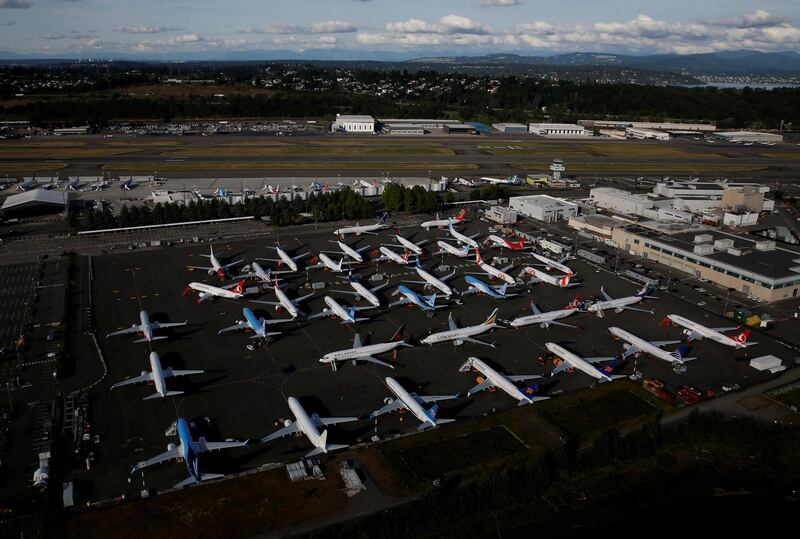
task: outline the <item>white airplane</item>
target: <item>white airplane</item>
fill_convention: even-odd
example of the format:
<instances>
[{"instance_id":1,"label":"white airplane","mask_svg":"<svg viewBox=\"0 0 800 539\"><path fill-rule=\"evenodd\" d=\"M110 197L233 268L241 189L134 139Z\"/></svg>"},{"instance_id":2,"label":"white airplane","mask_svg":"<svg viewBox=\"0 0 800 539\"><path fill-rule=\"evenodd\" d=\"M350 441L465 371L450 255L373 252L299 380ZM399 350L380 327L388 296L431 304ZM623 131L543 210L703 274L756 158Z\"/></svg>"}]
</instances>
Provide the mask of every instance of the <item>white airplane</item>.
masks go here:
<instances>
[{"instance_id":1,"label":"white airplane","mask_svg":"<svg viewBox=\"0 0 800 539\"><path fill-rule=\"evenodd\" d=\"M475 262L484 272L465 272L469 274L487 275L493 278L502 280L512 286L516 286L516 280L507 273L508 270L513 267L513 263L501 269L496 268L483 261L479 251L476 248L476 257Z\"/></svg>"},{"instance_id":2,"label":"white airplane","mask_svg":"<svg viewBox=\"0 0 800 539\"><path fill-rule=\"evenodd\" d=\"M262 444L281 437L296 433L301 433L306 436L315 448L304 456L308 458L321 454L326 454L330 451L347 448L349 445L333 445L327 443L328 430L324 430L320 435L319 428L335 424L357 421L359 417L332 417L322 418L315 414L309 416L298 400L293 397L289 397L286 402L295 418L294 422L288 419L284 423L284 427L273 433L261 439Z\"/></svg>"},{"instance_id":3,"label":"white airplane","mask_svg":"<svg viewBox=\"0 0 800 539\"><path fill-rule=\"evenodd\" d=\"M488 177L481 177L480 180L486 183L497 185L517 185L521 183L521 182L517 175L514 175L504 179Z\"/></svg>"},{"instance_id":4,"label":"white airplane","mask_svg":"<svg viewBox=\"0 0 800 539\"><path fill-rule=\"evenodd\" d=\"M517 242L495 235L489 235L483 242L485 246L491 245L503 248L506 248L517 251L521 251L525 249L525 238L521 236Z\"/></svg>"},{"instance_id":5,"label":"white airplane","mask_svg":"<svg viewBox=\"0 0 800 539\"><path fill-rule=\"evenodd\" d=\"M470 245L465 245L463 249L461 249L445 241L440 240L436 242L440 249L440 250L432 254L435 256L446 254L448 254L462 258L469 256Z\"/></svg>"},{"instance_id":6,"label":"white airplane","mask_svg":"<svg viewBox=\"0 0 800 539\"><path fill-rule=\"evenodd\" d=\"M531 281L535 283L543 282L550 285L561 288L567 288L573 286L577 286L577 283L570 283L573 274L559 275L552 275L546 272L530 266L525 266L521 272L531 277Z\"/></svg>"},{"instance_id":7,"label":"white airplane","mask_svg":"<svg viewBox=\"0 0 800 539\"><path fill-rule=\"evenodd\" d=\"M174 370L170 368L163 370L160 363L160 358L156 352L151 352L149 356L150 368L150 372L142 371L140 376L133 377L112 385L110 389L112 390L118 387L145 382L154 384L156 392L142 399L145 400L183 394L183 391L170 391L166 389L165 378L174 377L206 373L202 370Z\"/></svg>"},{"instance_id":8,"label":"white airplane","mask_svg":"<svg viewBox=\"0 0 800 539\"><path fill-rule=\"evenodd\" d=\"M342 251L331 251L340 254L346 255L357 262L360 263L364 262L364 257L360 254L371 247L370 244L357 249L351 247L341 241L337 240L336 243Z\"/></svg>"},{"instance_id":9,"label":"white airplane","mask_svg":"<svg viewBox=\"0 0 800 539\"><path fill-rule=\"evenodd\" d=\"M451 312L448 318L448 331L433 333L420 340L421 343L430 345L452 341L456 347L466 342L494 347L494 343L488 343L471 337L485 333L493 329L496 324L498 309L495 309L483 323L478 325L459 328L454 321Z\"/></svg>"},{"instance_id":10,"label":"white airplane","mask_svg":"<svg viewBox=\"0 0 800 539\"><path fill-rule=\"evenodd\" d=\"M385 362L374 357L376 355L392 351L402 346L411 347L412 345L406 343L403 339L403 326L401 326L388 342L368 345L362 345L360 334L355 335L352 349L341 350L325 354L319 361L322 363L327 363L331 365L333 371L337 371L337 361L343 361L352 360L354 366L359 361L364 361L394 369L394 366L387 362Z\"/></svg>"},{"instance_id":11,"label":"white airplane","mask_svg":"<svg viewBox=\"0 0 800 539\"><path fill-rule=\"evenodd\" d=\"M451 222L448 226L448 230L453 239L459 243L468 245L473 248L477 250L479 246L478 242L472 237L466 235L459 232L454 229Z\"/></svg>"},{"instance_id":12,"label":"white airplane","mask_svg":"<svg viewBox=\"0 0 800 539\"><path fill-rule=\"evenodd\" d=\"M276 278L272 276L283 272L274 272L269 268L265 269L257 262L251 262L250 267L251 271L238 276L235 276L234 279L250 278L254 278L266 283L272 283Z\"/></svg>"},{"instance_id":13,"label":"white airplane","mask_svg":"<svg viewBox=\"0 0 800 539\"><path fill-rule=\"evenodd\" d=\"M77 177L72 180L68 180L66 185L67 189L71 190L72 191L77 191L80 189L81 183L80 177Z\"/></svg>"},{"instance_id":14,"label":"white airplane","mask_svg":"<svg viewBox=\"0 0 800 539\"><path fill-rule=\"evenodd\" d=\"M127 180L121 181L119 185L120 188L124 190L131 190L135 187L133 178L131 177Z\"/></svg>"},{"instance_id":15,"label":"white airplane","mask_svg":"<svg viewBox=\"0 0 800 539\"><path fill-rule=\"evenodd\" d=\"M176 425L179 441L179 445L168 444L167 451L145 461L141 461L132 468L131 475L139 470L165 461L182 459L186 464L189 475L187 479L177 484L174 488L181 488L199 482L224 477L219 474L204 474L200 470L198 454L205 452L224 449L241 447L247 445L247 441L243 442L234 441L216 442L207 442L202 436L197 441L193 440L188 422L183 418L178 418Z\"/></svg>"},{"instance_id":16,"label":"white airplane","mask_svg":"<svg viewBox=\"0 0 800 539\"><path fill-rule=\"evenodd\" d=\"M438 214L436 215L436 219L423 222L420 226L428 231L434 227L443 228L462 223L466 219L467 210L463 208L457 216L445 219L440 219Z\"/></svg>"},{"instance_id":17,"label":"white airplane","mask_svg":"<svg viewBox=\"0 0 800 539\"><path fill-rule=\"evenodd\" d=\"M441 424L453 422L456 420L450 419L438 419L438 406L437 401L448 400L458 398L461 394L430 396L420 396L415 393L410 393L399 383L391 377L386 377L385 381L390 390L396 395L395 399L387 398L385 405L371 414L369 419L371 420L383 414L404 409L410 411L421 423L417 430L423 430L427 428L433 428ZM429 409L425 410L422 405L431 402L435 403Z\"/></svg>"},{"instance_id":18,"label":"white airplane","mask_svg":"<svg viewBox=\"0 0 800 539\"><path fill-rule=\"evenodd\" d=\"M549 328L550 325L556 325L576 329L576 326L556 321L572 315L578 311L577 307L581 300L578 294L574 300L563 309L546 312L542 312L534 302L530 303L532 314L515 318L509 322L509 325L514 328L522 327L534 324L539 324L541 328Z\"/></svg>"},{"instance_id":19,"label":"white airplane","mask_svg":"<svg viewBox=\"0 0 800 539\"><path fill-rule=\"evenodd\" d=\"M197 282L190 283L184 293L185 296L191 290L199 291L197 302L198 303L214 297L221 297L227 299L239 299L251 292L251 289L244 290L244 281L242 280L235 284L227 285L223 287L217 287L203 283Z\"/></svg>"},{"instance_id":20,"label":"white airplane","mask_svg":"<svg viewBox=\"0 0 800 539\"><path fill-rule=\"evenodd\" d=\"M331 271L338 273L345 271L343 267L344 258L341 258L338 263L333 262L333 260L324 252L320 252L318 258L319 262L314 265L306 267L306 271L314 269L320 269L325 268Z\"/></svg>"},{"instance_id":21,"label":"white airplane","mask_svg":"<svg viewBox=\"0 0 800 539\"><path fill-rule=\"evenodd\" d=\"M399 245L393 244L384 244L388 247L401 247L408 251L412 252L416 255L420 255L424 252L421 246L429 242L430 241L426 239L415 243L407 239L400 235L399 230L395 236L396 240L398 241Z\"/></svg>"},{"instance_id":22,"label":"white airplane","mask_svg":"<svg viewBox=\"0 0 800 539\"><path fill-rule=\"evenodd\" d=\"M610 361L615 361L616 357L605 357L583 358L555 343L549 342L545 344L547 350L563 361L551 372L551 376L571 368L576 369L596 379L600 382L608 382L626 377L623 375L608 374L613 371L613 365L606 369L601 369L592 364Z\"/></svg>"},{"instance_id":23,"label":"white airplane","mask_svg":"<svg viewBox=\"0 0 800 539\"><path fill-rule=\"evenodd\" d=\"M272 287L278 300L276 301L252 300L253 303L263 304L273 306L277 312L284 310L290 314L293 320L294 319L305 314L298 309L298 304L308 298L314 295L313 292L309 294L301 296L293 300L289 299L281 288L277 283Z\"/></svg>"},{"instance_id":24,"label":"white airplane","mask_svg":"<svg viewBox=\"0 0 800 539\"><path fill-rule=\"evenodd\" d=\"M480 293L487 295L494 299L504 299L516 296L516 293L507 293L508 283L504 283L500 286L492 286L471 275L463 277L470 287L467 290L461 293L462 298L469 295Z\"/></svg>"},{"instance_id":25,"label":"white airplane","mask_svg":"<svg viewBox=\"0 0 800 539\"><path fill-rule=\"evenodd\" d=\"M229 267L230 268L244 261L240 260L223 265L217 259L213 252L213 246L210 245L210 255L202 254L200 256L209 258L212 265L211 267L189 266L187 267L191 269L197 269L205 271L210 275L216 274L221 281L224 281L227 276Z\"/></svg>"},{"instance_id":26,"label":"white airplane","mask_svg":"<svg viewBox=\"0 0 800 539\"><path fill-rule=\"evenodd\" d=\"M234 325L222 329L218 331L218 335L228 332L245 329L253 331L254 335L250 339L266 339L271 336L280 335L281 332L268 332L267 328L269 324L273 324L291 322L293 319L278 319L268 320L256 317L251 308L245 307L243 310L244 320L239 321Z\"/></svg>"},{"instance_id":27,"label":"white airplane","mask_svg":"<svg viewBox=\"0 0 800 539\"><path fill-rule=\"evenodd\" d=\"M34 176L33 178L24 181L17 186L17 190L22 191L27 191L38 188L40 185L38 181Z\"/></svg>"},{"instance_id":28,"label":"white airplane","mask_svg":"<svg viewBox=\"0 0 800 539\"><path fill-rule=\"evenodd\" d=\"M357 318L356 315L357 311L361 310L360 308L353 306L347 309L340 304L333 298L325 295L324 300L327 306L321 312L309 316L308 320L320 317L328 316L341 318L343 324L355 323L368 320L370 318Z\"/></svg>"},{"instance_id":29,"label":"white airplane","mask_svg":"<svg viewBox=\"0 0 800 539\"><path fill-rule=\"evenodd\" d=\"M140 313L140 324L134 324L129 328L112 332L107 334L106 338L114 336L133 334L140 334L144 337L133 342L151 342L155 340L162 340L167 338L167 336L154 336L153 331L155 330L188 325L188 320L181 323L167 323L151 322L148 313L143 310Z\"/></svg>"},{"instance_id":30,"label":"white airplane","mask_svg":"<svg viewBox=\"0 0 800 539\"><path fill-rule=\"evenodd\" d=\"M456 274L456 270L444 277L438 278L423 267L417 257L415 268L416 271L423 281L406 281L404 282L415 284L420 284L424 285L425 290L428 291L434 288L439 290L447 297L452 296L454 292L452 288L446 284L446 281L452 278Z\"/></svg>"},{"instance_id":31,"label":"white airplane","mask_svg":"<svg viewBox=\"0 0 800 539\"><path fill-rule=\"evenodd\" d=\"M544 267L549 271L553 269L560 271L565 274L575 275L575 273L567 266L562 263L570 257L563 257L560 261L556 261L549 258L543 255L535 253L532 253L532 256L538 260L543 263Z\"/></svg>"},{"instance_id":32,"label":"white airplane","mask_svg":"<svg viewBox=\"0 0 800 539\"><path fill-rule=\"evenodd\" d=\"M374 293L388 286L389 282L388 280L382 284L368 289L352 275L348 275L348 282L354 291L332 290L333 292L351 295L355 296L356 301L364 299L376 308L380 307L380 301Z\"/></svg>"},{"instance_id":33,"label":"white airplane","mask_svg":"<svg viewBox=\"0 0 800 539\"><path fill-rule=\"evenodd\" d=\"M278 244L274 247L268 246L269 249L274 249L277 253L280 259L258 258L255 260L263 260L273 262L277 262L279 268L284 265L289 268L293 272L298 272L297 260L304 258L310 254L309 252L302 253L293 257L288 255Z\"/></svg>"},{"instance_id":34,"label":"white airplane","mask_svg":"<svg viewBox=\"0 0 800 539\"><path fill-rule=\"evenodd\" d=\"M424 311L428 312L430 317L436 309L445 308L447 305L435 305L436 297L435 293L429 296L421 296L404 285L399 285L397 289L392 295L393 296L401 295L402 297L396 301L389 304L389 308L400 305L415 305Z\"/></svg>"},{"instance_id":35,"label":"white airplane","mask_svg":"<svg viewBox=\"0 0 800 539\"><path fill-rule=\"evenodd\" d=\"M488 389L499 388L507 394L518 401L518 407L536 402L549 399L549 397L536 396L535 394L538 390L537 386L532 384L523 389L516 386L515 382L541 378L541 375L504 375L494 369L478 358L474 357L469 357L465 363L459 368L459 372L466 372L470 370L474 370L478 372L483 376L483 380L467 392L467 396L469 397L478 392Z\"/></svg>"},{"instance_id":36,"label":"white airplane","mask_svg":"<svg viewBox=\"0 0 800 539\"><path fill-rule=\"evenodd\" d=\"M371 260L376 263L386 261L391 261L401 265L407 265L410 261L410 256L411 252L407 251L402 255L396 252L385 246L379 246L379 251L383 255Z\"/></svg>"},{"instance_id":37,"label":"white airplane","mask_svg":"<svg viewBox=\"0 0 800 539\"><path fill-rule=\"evenodd\" d=\"M462 178L456 178L452 181L455 185L459 185L467 187L474 187L477 185L476 182Z\"/></svg>"},{"instance_id":38,"label":"white airplane","mask_svg":"<svg viewBox=\"0 0 800 539\"><path fill-rule=\"evenodd\" d=\"M359 236L363 234L370 234L377 235L376 231L388 228L386 222L388 218L388 214L384 213L382 217L374 224L370 225L361 225L357 222L355 226L345 227L334 230L333 234L344 237L345 235L352 234Z\"/></svg>"},{"instance_id":39,"label":"white airplane","mask_svg":"<svg viewBox=\"0 0 800 539\"><path fill-rule=\"evenodd\" d=\"M636 295L619 298L615 299L605 292L601 285L601 294L605 299L602 301L597 301L586 308L587 312L594 312L598 317L603 318L605 310L612 309L617 313L621 313L624 310L629 310L655 314L652 310L641 309L630 306L640 302L644 299L659 299L655 297L647 295L649 291L647 286L643 287Z\"/></svg>"},{"instance_id":40,"label":"white airplane","mask_svg":"<svg viewBox=\"0 0 800 539\"><path fill-rule=\"evenodd\" d=\"M100 191L104 189L110 185L110 181L103 179L98 179L88 187L88 190Z\"/></svg>"},{"instance_id":41,"label":"white airplane","mask_svg":"<svg viewBox=\"0 0 800 539\"><path fill-rule=\"evenodd\" d=\"M740 326L732 327L724 327L710 328L695 322L679 315L668 314L666 320L684 328L684 332L688 337L687 341L700 340L704 338L708 338L716 342L739 349L744 348L758 344L753 342L746 342L751 332L749 328L734 336L725 335L724 332L732 331L740 329Z\"/></svg>"},{"instance_id":42,"label":"white airplane","mask_svg":"<svg viewBox=\"0 0 800 539\"><path fill-rule=\"evenodd\" d=\"M685 370L684 362L696 359L684 357L689 348L685 344L672 352L668 352L662 349L663 346L676 344L680 344L680 341L671 340L669 341L648 341L617 327L609 327L609 332L615 337L623 341L625 350L621 358L624 359L634 354L642 353L646 353L656 358L671 363L676 370Z\"/></svg>"}]
</instances>

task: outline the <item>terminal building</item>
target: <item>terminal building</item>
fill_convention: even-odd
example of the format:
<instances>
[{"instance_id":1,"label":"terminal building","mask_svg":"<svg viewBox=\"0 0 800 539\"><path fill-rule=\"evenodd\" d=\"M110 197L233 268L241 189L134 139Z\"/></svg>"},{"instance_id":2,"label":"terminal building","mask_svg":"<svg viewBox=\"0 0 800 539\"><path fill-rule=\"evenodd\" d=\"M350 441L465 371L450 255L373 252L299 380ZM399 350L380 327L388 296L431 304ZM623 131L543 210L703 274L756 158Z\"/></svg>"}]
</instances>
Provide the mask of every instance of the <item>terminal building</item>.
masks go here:
<instances>
[{"instance_id":1,"label":"terminal building","mask_svg":"<svg viewBox=\"0 0 800 539\"><path fill-rule=\"evenodd\" d=\"M588 136L589 134L583 126L575 124L541 123L530 123L528 126L528 133L544 136L561 137L577 137Z\"/></svg>"},{"instance_id":2,"label":"terminal building","mask_svg":"<svg viewBox=\"0 0 800 539\"><path fill-rule=\"evenodd\" d=\"M366 115L343 115L337 114L335 122L331 125L331 132L364 133L375 133L375 120L372 116Z\"/></svg>"},{"instance_id":3,"label":"terminal building","mask_svg":"<svg viewBox=\"0 0 800 539\"><path fill-rule=\"evenodd\" d=\"M574 203L547 195L512 196L509 200L509 209L513 210L519 214L544 222L551 223L567 219L578 214L579 206Z\"/></svg>"},{"instance_id":4,"label":"terminal building","mask_svg":"<svg viewBox=\"0 0 800 539\"><path fill-rule=\"evenodd\" d=\"M383 133L395 135L420 135L432 133L451 134L476 134L477 130L474 126L468 125L456 120L444 119L419 119L386 118L376 120L379 128Z\"/></svg>"},{"instance_id":5,"label":"terminal building","mask_svg":"<svg viewBox=\"0 0 800 539\"><path fill-rule=\"evenodd\" d=\"M775 133L748 131L731 131L729 132L718 132L714 133L714 137L728 142L745 143L778 143L783 141L783 135Z\"/></svg>"},{"instance_id":6,"label":"terminal building","mask_svg":"<svg viewBox=\"0 0 800 539\"><path fill-rule=\"evenodd\" d=\"M514 134L521 133L519 134L526 133L528 129L526 125L517 123L497 123L492 125L493 129L497 131L503 133Z\"/></svg>"}]
</instances>

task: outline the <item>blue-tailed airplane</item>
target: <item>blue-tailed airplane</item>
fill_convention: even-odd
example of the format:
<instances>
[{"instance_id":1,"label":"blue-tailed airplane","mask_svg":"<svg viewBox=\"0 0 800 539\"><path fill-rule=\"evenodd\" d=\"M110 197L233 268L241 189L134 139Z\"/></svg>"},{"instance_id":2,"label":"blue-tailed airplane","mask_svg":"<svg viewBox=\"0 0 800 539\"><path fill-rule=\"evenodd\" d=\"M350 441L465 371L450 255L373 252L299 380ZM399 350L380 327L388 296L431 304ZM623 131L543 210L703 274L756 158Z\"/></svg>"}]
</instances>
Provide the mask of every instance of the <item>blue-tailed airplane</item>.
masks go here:
<instances>
[{"instance_id":1,"label":"blue-tailed airplane","mask_svg":"<svg viewBox=\"0 0 800 539\"><path fill-rule=\"evenodd\" d=\"M181 488L202 481L221 478L222 474L205 474L201 472L198 458L199 454L210 451L246 446L248 441L242 442L236 441L214 442L208 442L202 437L195 441L192 436L188 422L183 418L178 418L176 426L180 444L169 444L166 452L136 464L131 471L131 474L146 467L170 460L175 460L182 458L185 462L190 477L176 484L174 488Z\"/></svg>"},{"instance_id":2,"label":"blue-tailed airplane","mask_svg":"<svg viewBox=\"0 0 800 539\"><path fill-rule=\"evenodd\" d=\"M507 293L508 283L505 283L500 286L493 286L488 284L473 276L465 276L465 280L469 286L468 290L462 292L462 297L478 293L486 294L494 299L505 299L518 295L515 293Z\"/></svg>"},{"instance_id":3,"label":"blue-tailed airplane","mask_svg":"<svg viewBox=\"0 0 800 539\"><path fill-rule=\"evenodd\" d=\"M432 313L437 309L447 307L444 305L435 306L436 293L429 296L421 296L404 285L399 285L397 289L392 295L394 296L401 295L402 297L389 305L390 308L394 306L403 305L415 305L424 311Z\"/></svg>"},{"instance_id":4,"label":"blue-tailed airplane","mask_svg":"<svg viewBox=\"0 0 800 539\"><path fill-rule=\"evenodd\" d=\"M267 321L266 319L257 317L250 308L246 307L242 311L245 319L237 322L237 324L219 330L218 334L245 329L251 330L255 334L250 338L254 339L261 338L265 339L271 336L278 335L282 332L268 332L267 329L268 324L291 322L293 319L280 319Z\"/></svg>"}]
</instances>

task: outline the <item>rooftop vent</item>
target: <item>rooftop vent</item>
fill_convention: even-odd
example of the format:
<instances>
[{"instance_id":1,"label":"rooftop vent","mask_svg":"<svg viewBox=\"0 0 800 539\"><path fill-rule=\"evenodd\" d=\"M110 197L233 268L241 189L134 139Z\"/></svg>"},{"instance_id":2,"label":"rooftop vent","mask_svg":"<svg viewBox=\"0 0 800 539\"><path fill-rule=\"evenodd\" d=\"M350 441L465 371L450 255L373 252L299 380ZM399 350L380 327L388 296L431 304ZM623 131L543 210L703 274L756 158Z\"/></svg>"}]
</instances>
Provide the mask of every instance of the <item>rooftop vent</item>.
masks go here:
<instances>
[{"instance_id":1,"label":"rooftop vent","mask_svg":"<svg viewBox=\"0 0 800 539\"><path fill-rule=\"evenodd\" d=\"M759 241L755 243L755 249L759 251L770 251L775 249L775 241L769 240L764 241Z\"/></svg>"},{"instance_id":2,"label":"rooftop vent","mask_svg":"<svg viewBox=\"0 0 800 539\"><path fill-rule=\"evenodd\" d=\"M699 244L711 242L713 240L713 236L709 234L699 234L694 237L694 243Z\"/></svg>"},{"instance_id":3,"label":"rooftop vent","mask_svg":"<svg viewBox=\"0 0 800 539\"><path fill-rule=\"evenodd\" d=\"M694 246L693 252L696 254L705 255L713 254L714 250L713 245L709 244L699 244Z\"/></svg>"},{"instance_id":4,"label":"rooftop vent","mask_svg":"<svg viewBox=\"0 0 800 539\"><path fill-rule=\"evenodd\" d=\"M725 250L734 247L734 239L719 239L714 242L714 248L720 250Z\"/></svg>"}]
</instances>

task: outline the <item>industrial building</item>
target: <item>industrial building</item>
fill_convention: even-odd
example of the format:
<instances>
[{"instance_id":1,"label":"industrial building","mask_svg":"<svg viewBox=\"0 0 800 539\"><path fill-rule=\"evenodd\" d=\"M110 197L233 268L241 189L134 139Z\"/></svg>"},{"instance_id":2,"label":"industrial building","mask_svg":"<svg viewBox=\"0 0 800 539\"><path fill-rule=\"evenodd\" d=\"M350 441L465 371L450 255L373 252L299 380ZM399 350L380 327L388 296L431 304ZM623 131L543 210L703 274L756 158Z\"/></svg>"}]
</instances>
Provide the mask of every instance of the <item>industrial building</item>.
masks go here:
<instances>
[{"instance_id":1,"label":"industrial building","mask_svg":"<svg viewBox=\"0 0 800 539\"><path fill-rule=\"evenodd\" d=\"M545 136L553 136L557 137L562 136L588 136L589 134L583 126L575 124L541 123L530 123L528 127L528 133Z\"/></svg>"},{"instance_id":2,"label":"industrial building","mask_svg":"<svg viewBox=\"0 0 800 539\"><path fill-rule=\"evenodd\" d=\"M40 189L35 189L8 196L3 202L1 210L4 216L31 216L64 212L67 208L69 201L68 193L64 191Z\"/></svg>"},{"instance_id":3,"label":"industrial building","mask_svg":"<svg viewBox=\"0 0 800 539\"><path fill-rule=\"evenodd\" d=\"M466 125L459 121L447 119L401 119L390 118L386 119L377 119L377 125L381 131L387 134L420 135L434 132L438 132L446 134L475 134L476 131L473 126Z\"/></svg>"},{"instance_id":4,"label":"industrial building","mask_svg":"<svg viewBox=\"0 0 800 539\"><path fill-rule=\"evenodd\" d=\"M517 213L511 209L498 206L493 206L484 212L484 217L488 220L503 225L508 225L516 223L517 219Z\"/></svg>"},{"instance_id":5,"label":"industrial building","mask_svg":"<svg viewBox=\"0 0 800 539\"><path fill-rule=\"evenodd\" d=\"M514 134L519 133L526 133L528 129L525 124L516 123L497 123L492 125L493 129L499 132L504 133Z\"/></svg>"},{"instance_id":6,"label":"industrial building","mask_svg":"<svg viewBox=\"0 0 800 539\"><path fill-rule=\"evenodd\" d=\"M578 124L591 128L600 128L623 129L627 128L646 129L669 131L689 131L697 133L709 133L716 130L716 125L708 123L657 122L639 122L619 120L579 120Z\"/></svg>"},{"instance_id":7,"label":"industrial building","mask_svg":"<svg viewBox=\"0 0 800 539\"><path fill-rule=\"evenodd\" d=\"M627 127L625 130L625 137L641 140L651 140L670 141L670 134L667 132L654 129L633 127Z\"/></svg>"},{"instance_id":8,"label":"industrial building","mask_svg":"<svg viewBox=\"0 0 800 539\"><path fill-rule=\"evenodd\" d=\"M617 227L626 225L630 223L602 215L581 215L579 216L574 216L569 219L568 226L578 231L592 236L601 241L611 240L613 231Z\"/></svg>"},{"instance_id":9,"label":"industrial building","mask_svg":"<svg viewBox=\"0 0 800 539\"><path fill-rule=\"evenodd\" d=\"M713 136L716 138L729 142L742 143L778 143L783 141L783 135L775 133L748 131L731 131L729 132L715 132Z\"/></svg>"},{"instance_id":10,"label":"industrial building","mask_svg":"<svg viewBox=\"0 0 800 539\"><path fill-rule=\"evenodd\" d=\"M578 214L579 206L574 203L547 195L512 196L509 200L509 209L513 210L519 214L541 221L550 223L568 219L573 216Z\"/></svg>"},{"instance_id":11,"label":"industrial building","mask_svg":"<svg viewBox=\"0 0 800 539\"><path fill-rule=\"evenodd\" d=\"M606 187L599 187L590 189L590 200L596 207L626 215L645 216L649 210L655 209L655 201L646 195L642 194L636 194L616 188ZM660 202L661 207L669 206L669 201L665 202Z\"/></svg>"},{"instance_id":12,"label":"industrial building","mask_svg":"<svg viewBox=\"0 0 800 539\"><path fill-rule=\"evenodd\" d=\"M343 115L337 114L336 120L331 127L332 132L365 133L375 133L375 120L372 116L366 115Z\"/></svg>"}]
</instances>

